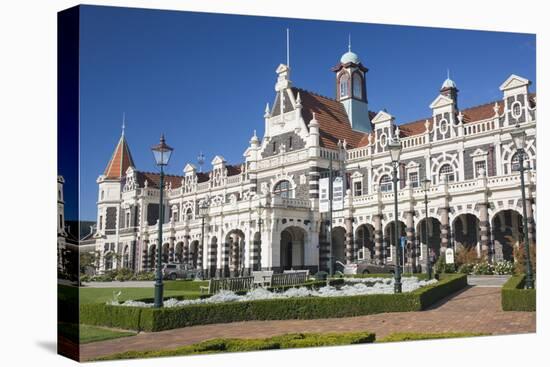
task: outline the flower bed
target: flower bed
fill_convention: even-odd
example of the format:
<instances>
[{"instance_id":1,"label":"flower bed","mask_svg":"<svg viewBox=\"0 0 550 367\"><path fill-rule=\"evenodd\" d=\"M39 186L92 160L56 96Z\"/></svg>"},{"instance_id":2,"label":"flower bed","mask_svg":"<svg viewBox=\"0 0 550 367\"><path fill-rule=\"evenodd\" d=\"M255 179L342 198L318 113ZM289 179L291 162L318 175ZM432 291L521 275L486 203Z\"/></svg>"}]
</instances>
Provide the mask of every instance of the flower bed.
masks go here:
<instances>
[{"instance_id":1,"label":"flower bed","mask_svg":"<svg viewBox=\"0 0 550 367\"><path fill-rule=\"evenodd\" d=\"M326 286L319 288L295 287L289 288L281 292L272 292L264 288L256 288L244 294L240 294L232 291L223 290L207 298L193 299L182 299L170 298L164 302L164 307L168 308L200 304L215 304L233 302L241 302L262 300L295 298L314 297L329 297L354 296L376 294L394 294L394 278L351 278L343 281L351 283L337 288L333 286ZM427 281L420 281L414 277L402 278L402 292L410 292L425 286L434 284L438 281L434 279ZM123 303L114 305L133 307L154 307L152 302L135 301L128 300Z\"/></svg>"},{"instance_id":2,"label":"flower bed","mask_svg":"<svg viewBox=\"0 0 550 367\"><path fill-rule=\"evenodd\" d=\"M439 282L408 292L397 294L374 294L350 296L320 297L303 297L268 299L261 300L207 304L192 304L180 307L164 308L136 307L124 307L101 304L81 305L81 323L93 325L113 326L133 330L158 331L184 327L188 326L241 321L258 320L311 319L346 317L356 316L387 312L420 311L441 299L467 286L466 275L457 274L444 276Z\"/></svg>"},{"instance_id":3,"label":"flower bed","mask_svg":"<svg viewBox=\"0 0 550 367\"><path fill-rule=\"evenodd\" d=\"M503 311L536 311L536 289L524 289L526 275L518 275L510 278L503 286L501 292L501 303Z\"/></svg>"}]
</instances>

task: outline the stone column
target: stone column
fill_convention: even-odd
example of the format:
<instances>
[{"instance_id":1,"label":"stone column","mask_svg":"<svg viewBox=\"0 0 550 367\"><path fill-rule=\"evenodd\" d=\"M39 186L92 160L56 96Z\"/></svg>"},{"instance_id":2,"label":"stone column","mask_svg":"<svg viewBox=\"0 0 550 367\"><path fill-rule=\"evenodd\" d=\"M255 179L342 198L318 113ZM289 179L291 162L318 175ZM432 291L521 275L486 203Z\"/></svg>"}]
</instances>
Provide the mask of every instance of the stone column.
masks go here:
<instances>
[{"instance_id":1,"label":"stone column","mask_svg":"<svg viewBox=\"0 0 550 367\"><path fill-rule=\"evenodd\" d=\"M407 248L407 258L408 264L410 268L410 272L416 272L416 258L415 239L414 216L414 210L409 210L411 211L406 212L406 226Z\"/></svg>"},{"instance_id":2,"label":"stone column","mask_svg":"<svg viewBox=\"0 0 550 367\"><path fill-rule=\"evenodd\" d=\"M322 218L321 223L319 227L320 228L319 237L319 267L321 271L328 271L329 253L329 244L327 236L327 226Z\"/></svg>"},{"instance_id":3,"label":"stone column","mask_svg":"<svg viewBox=\"0 0 550 367\"><path fill-rule=\"evenodd\" d=\"M449 244L449 234L450 230L449 221L449 207L444 207L440 209L441 213L441 254L444 254Z\"/></svg>"},{"instance_id":4,"label":"stone column","mask_svg":"<svg viewBox=\"0 0 550 367\"><path fill-rule=\"evenodd\" d=\"M142 270L145 271L149 271L149 259L148 254L149 240L145 240L143 241L142 260Z\"/></svg>"},{"instance_id":5,"label":"stone column","mask_svg":"<svg viewBox=\"0 0 550 367\"><path fill-rule=\"evenodd\" d=\"M174 262L175 260L175 237L173 236L172 235L169 239L169 258L168 256L169 262Z\"/></svg>"},{"instance_id":6,"label":"stone column","mask_svg":"<svg viewBox=\"0 0 550 367\"><path fill-rule=\"evenodd\" d=\"M375 250L374 263L379 264L383 263L382 254L383 239L382 222L382 214L378 214L373 216L374 224L374 230Z\"/></svg>"},{"instance_id":7,"label":"stone column","mask_svg":"<svg viewBox=\"0 0 550 367\"><path fill-rule=\"evenodd\" d=\"M197 264L196 268L198 269L202 269L203 267L203 239L201 238L198 243L197 248Z\"/></svg>"},{"instance_id":8,"label":"stone column","mask_svg":"<svg viewBox=\"0 0 550 367\"><path fill-rule=\"evenodd\" d=\"M237 273L239 269L239 246L240 246L238 234L234 233L229 237L231 238L230 247L230 253L231 259L229 271L230 271L230 277L234 277L237 276Z\"/></svg>"},{"instance_id":9,"label":"stone column","mask_svg":"<svg viewBox=\"0 0 550 367\"><path fill-rule=\"evenodd\" d=\"M183 264L188 265L189 263L189 252L190 240L189 242L190 237L189 235L185 235L184 238L183 248L182 259Z\"/></svg>"},{"instance_id":10,"label":"stone column","mask_svg":"<svg viewBox=\"0 0 550 367\"><path fill-rule=\"evenodd\" d=\"M345 237L346 259L346 263L348 264L352 263L355 259L354 257L353 224L353 217L350 217L345 219L345 223L346 231Z\"/></svg>"},{"instance_id":11,"label":"stone column","mask_svg":"<svg viewBox=\"0 0 550 367\"><path fill-rule=\"evenodd\" d=\"M486 256L489 261L492 261L492 255L490 249L490 226L488 214L488 209L489 203L485 202L483 203L479 203L480 221L479 223L480 227L480 238L481 252L482 256Z\"/></svg>"}]
</instances>

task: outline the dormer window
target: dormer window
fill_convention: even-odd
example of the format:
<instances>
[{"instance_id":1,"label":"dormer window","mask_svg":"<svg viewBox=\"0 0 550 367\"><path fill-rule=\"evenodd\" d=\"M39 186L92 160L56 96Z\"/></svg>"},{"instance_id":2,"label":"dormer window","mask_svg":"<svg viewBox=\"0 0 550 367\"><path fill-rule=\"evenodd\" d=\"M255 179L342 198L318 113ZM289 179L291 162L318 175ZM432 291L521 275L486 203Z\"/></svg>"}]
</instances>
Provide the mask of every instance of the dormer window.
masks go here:
<instances>
[{"instance_id":1,"label":"dormer window","mask_svg":"<svg viewBox=\"0 0 550 367\"><path fill-rule=\"evenodd\" d=\"M349 96L349 75L346 73L344 73L340 78L339 88L340 90L340 97L345 97Z\"/></svg>"},{"instance_id":2,"label":"dormer window","mask_svg":"<svg viewBox=\"0 0 550 367\"><path fill-rule=\"evenodd\" d=\"M362 80L361 76L357 73L356 72L353 76L353 95L355 98L362 99Z\"/></svg>"}]
</instances>

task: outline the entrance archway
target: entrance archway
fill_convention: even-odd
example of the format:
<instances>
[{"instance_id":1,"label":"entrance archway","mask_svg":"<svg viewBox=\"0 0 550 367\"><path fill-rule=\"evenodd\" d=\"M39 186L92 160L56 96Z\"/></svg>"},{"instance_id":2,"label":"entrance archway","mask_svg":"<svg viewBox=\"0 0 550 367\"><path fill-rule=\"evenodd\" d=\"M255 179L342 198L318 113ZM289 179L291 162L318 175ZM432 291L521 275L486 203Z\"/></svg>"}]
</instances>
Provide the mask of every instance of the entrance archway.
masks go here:
<instances>
[{"instance_id":1,"label":"entrance archway","mask_svg":"<svg viewBox=\"0 0 550 367\"><path fill-rule=\"evenodd\" d=\"M162 262L164 263L168 263L169 261L169 243L164 243L162 247Z\"/></svg>"},{"instance_id":2,"label":"entrance archway","mask_svg":"<svg viewBox=\"0 0 550 367\"><path fill-rule=\"evenodd\" d=\"M149 248L149 249L150 269L152 270L156 268L157 249L157 245L151 245Z\"/></svg>"},{"instance_id":3,"label":"entrance archway","mask_svg":"<svg viewBox=\"0 0 550 367\"><path fill-rule=\"evenodd\" d=\"M302 228L291 226L281 232L280 249L280 266L282 270L301 269L304 267L304 256L306 232Z\"/></svg>"},{"instance_id":4,"label":"entrance archway","mask_svg":"<svg viewBox=\"0 0 550 367\"><path fill-rule=\"evenodd\" d=\"M404 222L400 221L397 222L398 226L399 237L396 240L395 233L395 227L394 222L396 221L392 221L387 224L385 228L384 233L385 246L383 246L385 250L385 254L383 256L385 262L391 253L392 263L396 264L396 260L393 258L396 251L396 246L401 246L400 241L400 237L406 237L406 227ZM403 264L403 256L407 257L402 250L400 254L399 264Z\"/></svg>"},{"instance_id":5,"label":"entrance archway","mask_svg":"<svg viewBox=\"0 0 550 367\"><path fill-rule=\"evenodd\" d=\"M229 252L228 261L229 275L232 277L237 276L242 274L244 270L244 255L245 235L241 230L235 229L229 232L226 236L225 240L226 248Z\"/></svg>"},{"instance_id":6,"label":"entrance archway","mask_svg":"<svg viewBox=\"0 0 550 367\"><path fill-rule=\"evenodd\" d=\"M190 247L189 252L190 250L189 257L189 266L194 269L197 268L198 263L199 241L195 240L190 243Z\"/></svg>"},{"instance_id":7,"label":"entrance archway","mask_svg":"<svg viewBox=\"0 0 550 367\"><path fill-rule=\"evenodd\" d=\"M495 255L495 261L500 261L504 260L513 261L513 250L523 239L523 218L521 214L514 210L504 210L495 214L492 220L491 226L493 235L493 240Z\"/></svg>"},{"instance_id":8,"label":"entrance archway","mask_svg":"<svg viewBox=\"0 0 550 367\"><path fill-rule=\"evenodd\" d=\"M453 231L455 247L457 251L461 248L469 249L476 248L479 257L481 255L480 242L480 221L474 214L461 214L454 219L452 223L452 231Z\"/></svg>"},{"instance_id":9,"label":"entrance archway","mask_svg":"<svg viewBox=\"0 0 550 367\"><path fill-rule=\"evenodd\" d=\"M183 255L184 243L182 242L178 242L176 245L175 252L175 256L176 262L181 263L183 262Z\"/></svg>"},{"instance_id":10,"label":"entrance archway","mask_svg":"<svg viewBox=\"0 0 550 367\"><path fill-rule=\"evenodd\" d=\"M368 262L371 262L375 255L374 242L374 236L375 228L370 224L363 224L358 227L356 231L355 240L355 252L362 251L362 259Z\"/></svg>"},{"instance_id":11,"label":"entrance archway","mask_svg":"<svg viewBox=\"0 0 550 367\"><path fill-rule=\"evenodd\" d=\"M345 228L341 227L333 227L332 232L332 257L333 271L338 270L343 271L342 267L339 263L346 264L346 259L345 238L346 232Z\"/></svg>"},{"instance_id":12,"label":"entrance archway","mask_svg":"<svg viewBox=\"0 0 550 367\"><path fill-rule=\"evenodd\" d=\"M415 232L419 234L420 243L424 245L428 244L429 250L435 254L436 258L440 255L441 249L441 224L439 220L430 216L428 219L424 218L417 223L417 231ZM420 258L425 261L425 250L424 246L419 246L421 247L420 254ZM427 223L427 234L426 231L426 221Z\"/></svg>"}]
</instances>

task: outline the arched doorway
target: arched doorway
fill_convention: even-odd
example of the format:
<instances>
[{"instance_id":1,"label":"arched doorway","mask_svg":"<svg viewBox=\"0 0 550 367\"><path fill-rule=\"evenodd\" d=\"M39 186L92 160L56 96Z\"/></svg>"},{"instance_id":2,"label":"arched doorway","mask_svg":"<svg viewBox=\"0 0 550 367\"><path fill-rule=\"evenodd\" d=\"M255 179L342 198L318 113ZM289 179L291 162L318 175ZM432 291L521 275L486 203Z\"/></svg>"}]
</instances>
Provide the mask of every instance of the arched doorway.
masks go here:
<instances>
[{"instance_id":1,"label":"arched doorway","mask_svg":"<svg viewBox=\"0 0 550 367\"><path fill-rule=\"evenodd\" d=\"M375 228L370 224L363 224L358 227L356 231L355 240L355 250L357 254L359 252L362 254L361 259L370 263L372 263L375 256L374 236ZM359 258L356 254L355 258Z\"/></svg>"},{"instance_id":2,"label":"arched doorway","mask_svg":"<svg viewBox=\"0 0 550 367\"><path fill-rule=\"evenodd\" d=\"M228 260L229 276L232 277L238 276L242 274L244 270L244 256L245 234L240 230L236 229L230 231L226 236L225 242L226 246L226 252L228 249L229 252L227 260Z\"/></svg>"},{"instance_id":3,"label":"arched doorway","mask_svg":"<svg viewBox=\"0 0 550 367\"><path fill-rule=\"evenodd\" d=\"M149 247L149 251L150 269L152 270L156 268L157 250L157 245L155 244L156 245L152 245Z\"/></svg>"},{"instance_id":4,"label":"arched doorway","mask_svg":"<svg viewBox=\"0 0 550 367\"><path fill-rule=\"evenodd\" d=\"M189 256L189 266L194 269L197 268L198 264L198 257L199 247L200 245L198 240L195 240L190 243Z\"/></svg>"},{"instance_id":5,"label":"arched doorway","mask_svg":"<svg viewBox=\"0 0 550 367\"><path fill-rule=\"evenodd\" d=\"M495 214L492 220L491 226L493 235L494 252L495 260L496 262L504 260L513 261L513 250L523 239L523 216L514 210L504 210Z\"/></svg>"},{"instance_id":6,"label":"arched doorway","mask_svg":"<svg viewBox=\"0 0 550 367\"><path fill-rule=\"evenodd\" d=\"M346 232L345 228L337 226L339 227L333 227L332 232L332 268L333 272L338 270L343 272L342 264L346 264L346 251L345 238Z\"/></svg>"},{"instance_id":7,"label":"arched doorway","mask_svg":"<svg viewBox=\"0 0 550 367\"><path fill-rule=\"evenodd\" d=\"M169 261L169 243L164 243L162 249L162 262L164 263L168 263Z\"/></svg>"},{"instance_id":8,"label":"arched doorway","mask_svg":"<svg viewBox=\"0 0 550 367\"><path fill-rule=\"evenodd\" d=\"M385 243L383 247L383 259L387 262L389 257L391 257L391 262L396 264L396 260L394 259L394 255L396 252L396 246L400 246L401 237L406 237L406 227L404 222L400 221L397 222L399 236L396 240L395 231L395 221L390 221L386 226L384 232L384 241ZM404 251L400 251L400 255L399 264L403 265L403 257L407 257Z\"/></svg>"},{"instance_id":9,"label":"arched doorway","mask_svg":"<svg viewBox=\"0 0 550 367\"><path fill-rule=\"evenodd\" d=\"M280 266L282 270L297 269L302 269L304 266L304 251L306 232L302 228L291 226L281 232L280 249Z\"/></svg>"},{"instance_id":10,"label":"arched doorway","mask_svg":"<svg viewBox=\"0 0 550 367\"><path fill-rule=\"evenodd\" d=\"M460 214L452 221L452 228L454 239L455 248L457 251L461 248L469 249L476 248L479 257L481 255L480 242L480 221L474 214Z\"/></svg>"},{"instance_id":11,"label":"arched doorway","mask_svg":"<svg viewBox=\"0 0 550 367\"><path fill-rule=\"evenodd\" d=\"M175 258L176 262L181 263L183 262L183 258L184 244L183 242L179 242L176 244L175 253Z\"/></svg>"},{"instance_id":12,"label":"arched doorway","mask_svg":"<svg viewBox=\"0 0 550 367\"><path fill-rule=\"evenodd\" d=\"M439 220L430 216L428 219L424 218L417 223L417 231L415 232L419 234L419 239L421 244L420 249L420 259L424 262L426 258L425 255L426 245L427 243L429 250L435 254L436 258L440 255L441 249L441 224ZM426 222L427 224L427 233L426 230Z\"/></svg>"}]
</instances>

